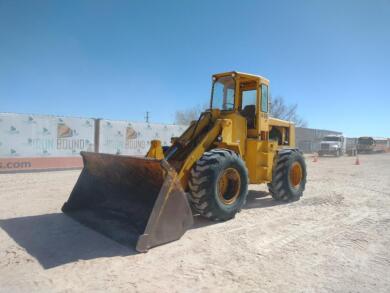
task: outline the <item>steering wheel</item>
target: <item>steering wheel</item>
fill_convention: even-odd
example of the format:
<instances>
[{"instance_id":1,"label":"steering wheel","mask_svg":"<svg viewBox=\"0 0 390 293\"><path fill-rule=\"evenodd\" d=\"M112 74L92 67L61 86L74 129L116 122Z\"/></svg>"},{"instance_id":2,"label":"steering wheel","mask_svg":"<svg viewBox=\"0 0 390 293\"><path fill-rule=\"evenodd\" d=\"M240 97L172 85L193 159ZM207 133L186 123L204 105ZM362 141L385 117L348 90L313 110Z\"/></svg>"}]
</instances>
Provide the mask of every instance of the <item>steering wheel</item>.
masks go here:
<instances>
[{"instance_id":1,"label":"steering wheel","mask_svg":"<svg viewBox=\"0 0 390 293\"><path fill-rule=\"evenodd\" d=\"M231 105L233 109L234 105L234 103L229 102L225 102L225 104L224 102L222 106L224 110L225 109L227 108L227 105Z\"/></svg>"}]
</instances>

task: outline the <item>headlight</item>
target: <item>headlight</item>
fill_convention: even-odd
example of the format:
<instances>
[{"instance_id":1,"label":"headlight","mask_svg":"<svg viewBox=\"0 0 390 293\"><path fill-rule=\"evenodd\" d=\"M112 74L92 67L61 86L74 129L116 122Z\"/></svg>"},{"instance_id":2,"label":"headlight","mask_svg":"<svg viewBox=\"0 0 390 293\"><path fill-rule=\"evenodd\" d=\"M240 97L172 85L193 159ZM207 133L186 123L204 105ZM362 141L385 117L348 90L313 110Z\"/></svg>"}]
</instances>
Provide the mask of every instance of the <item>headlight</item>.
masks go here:
<instances>
[{"instance_id":1,"label":"headlight","mask_svg":"<svg viewBox=\"0 0 390 293\"><path fill-rule=\"evenodd\" d=\"M331 145L331 148L338 148L338 145Z\"/></svg>"}]
</instances>

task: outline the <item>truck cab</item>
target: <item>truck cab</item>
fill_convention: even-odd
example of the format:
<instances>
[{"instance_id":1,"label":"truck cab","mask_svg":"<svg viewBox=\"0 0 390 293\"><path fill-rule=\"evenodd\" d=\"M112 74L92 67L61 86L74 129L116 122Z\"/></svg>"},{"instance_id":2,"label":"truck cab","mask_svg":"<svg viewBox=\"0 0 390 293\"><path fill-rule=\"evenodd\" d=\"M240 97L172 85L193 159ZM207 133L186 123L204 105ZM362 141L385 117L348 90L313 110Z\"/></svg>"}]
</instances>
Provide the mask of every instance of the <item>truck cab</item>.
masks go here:
<instances>
[{"instance_id":1,"label":"truck cab","mask_svg":"<svg viewBox=\"0 0 390 293\"><path fill-rule=\"evenodd\" d=\"M338 156L336 157L343 155L345 152L345 138L341 135L328 135L324 137L323 138L320 144L320 150L318 151L318 155L320 156L329 155Z\"/></svg>"}]
</instances>

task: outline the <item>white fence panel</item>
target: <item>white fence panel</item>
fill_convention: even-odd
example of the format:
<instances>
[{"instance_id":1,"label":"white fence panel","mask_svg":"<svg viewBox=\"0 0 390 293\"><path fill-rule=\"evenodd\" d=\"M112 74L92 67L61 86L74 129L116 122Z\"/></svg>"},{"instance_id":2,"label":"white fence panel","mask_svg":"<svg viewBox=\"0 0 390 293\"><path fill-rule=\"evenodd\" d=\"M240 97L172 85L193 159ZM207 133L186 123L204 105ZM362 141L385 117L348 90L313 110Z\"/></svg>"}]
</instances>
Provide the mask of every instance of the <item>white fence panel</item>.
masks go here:
<instances>
[{"instance_id":1,"label":"white fence panel","mask_svg":"<svg viewBox=\"0 0 390 293\"><path fill-rule=\"evenodd\" d=\"M0 157L47 157L78 156L80 151L94 151L94 119L67 117L63 117L19 114L9 113L0 113Z\"/></svg>"},{"instance_id":2,"label":"white fence panel","mask_svg":"<svg viewBox=\"0 0 390 293\"><path fill-rule=\"evenodd\" d=\"M100 120L99 143L99 152L102 153L121 154L141 156L146 154L150 146L150 141L154 139L160 139L163 145L170 145L171 137L180 136L186 127L178 125L158 124L152 123L150 124L139 122L117 121L111 120Z\"/></svg>"}]
</instances>

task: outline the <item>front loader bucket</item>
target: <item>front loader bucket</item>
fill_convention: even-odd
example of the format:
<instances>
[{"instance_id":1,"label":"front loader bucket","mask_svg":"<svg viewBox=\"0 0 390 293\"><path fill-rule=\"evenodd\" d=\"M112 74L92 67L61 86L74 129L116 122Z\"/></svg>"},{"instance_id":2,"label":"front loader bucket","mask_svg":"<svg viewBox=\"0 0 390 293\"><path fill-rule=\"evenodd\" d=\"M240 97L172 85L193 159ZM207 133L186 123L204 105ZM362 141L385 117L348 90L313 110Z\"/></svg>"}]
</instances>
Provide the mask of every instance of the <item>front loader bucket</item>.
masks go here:
<instances>
[{"instance_id":1,"label":"front loader bucket","mask_svg":"<svg viewBox=\"0 0 390 293\"><path fill-rule=\"evenodd\" d=\"M62 211L83 224L123 244L133 246L138 252L145 252L152 247L179 239L193 223L192 213L185 194L179 181L175 170L164 160L105 154L82 152L84 167L76 184L68 200L62 207Z\"/></svg>"}]
</instances>

